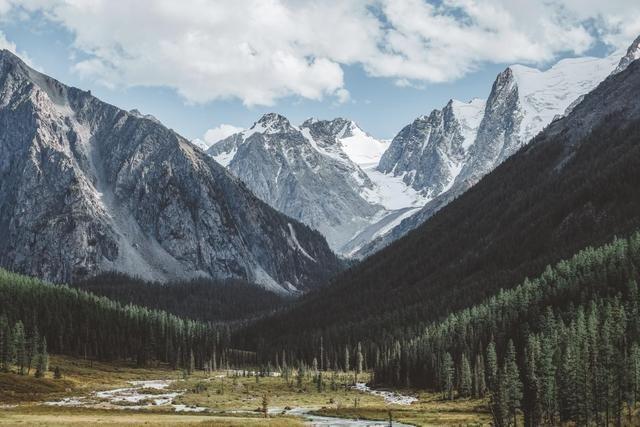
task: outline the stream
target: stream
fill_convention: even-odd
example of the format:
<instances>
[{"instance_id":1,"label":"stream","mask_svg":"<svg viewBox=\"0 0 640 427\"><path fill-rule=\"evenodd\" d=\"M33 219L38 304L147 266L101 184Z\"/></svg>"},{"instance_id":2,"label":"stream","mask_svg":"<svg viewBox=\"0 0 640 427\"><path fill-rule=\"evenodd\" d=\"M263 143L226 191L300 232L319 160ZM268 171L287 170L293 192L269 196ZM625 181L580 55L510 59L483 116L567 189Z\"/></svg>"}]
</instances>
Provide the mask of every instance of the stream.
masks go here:
<instances>
[{"instance_id":1,"label":"stream","mask_svg":"<svg viewBox=\"0 0 640 427\"><path fill-rule=\"evenodd\" d=\"M172 408L176 412L210 412L209 408L174 403L174 399L184 394L186 390L171 390L167 388L176 380L153 380L149 381L130 381L128 387L92 392L89 396L67 397L57 401L44 402L45 405L54 406L65 406L108 409L122 409L139 410L151 408ZM269 413L274 414L285 413L303 418L307 425L317 427L341 426L357 427L380 426L389 426L388 421L380 421L358 420L314 415L310 413L318 408L296 407L286 411L282 408L270 408ZM383 397L387 404L408 405L418 400L414 397L388 391L374 390L362 383L357 383L353 388L359 391ZM245 410L227 411L227 412L242 413L255 413L255 411ZM405 424L393 422L393 426L400 427L410 427Z\"/></svg>"}]
</instances>

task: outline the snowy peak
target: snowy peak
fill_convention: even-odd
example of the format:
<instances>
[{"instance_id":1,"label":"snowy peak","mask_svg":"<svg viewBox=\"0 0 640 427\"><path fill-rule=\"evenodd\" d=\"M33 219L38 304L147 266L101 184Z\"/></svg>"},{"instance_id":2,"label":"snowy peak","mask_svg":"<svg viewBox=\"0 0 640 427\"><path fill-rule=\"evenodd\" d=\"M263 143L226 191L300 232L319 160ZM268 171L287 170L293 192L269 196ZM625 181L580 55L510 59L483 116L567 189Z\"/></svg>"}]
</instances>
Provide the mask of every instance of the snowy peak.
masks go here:
<instances>
[{"instance_id":1,"label":"snowy peak","mask_svg":"<svg viewBox=\"0 0 640 427\"><path fill-rule=\"evenodd\" d=\"M224 165L261 199L282 212L321 232L334 250L338 251L346 241L360 229L369 224L370 219L383 207L369 201L367 197L374 185L365 173L349 156L343 149L343 140L354 137L357 127L353 122L342 118L331 120L307 120L299 128L294 126L282 115L271 113L263 116L249 129L231 136L211 146L206 152Z\"/></svg>"},{"instance_id":2,"label":"snowy peak","mask_svg":"<svg viewBox=\"0 0 640 427\"><path fill-rule=\"evenodd\" d=\"M402 178L405 184L422 193L428 200L449 189L461 171L468 151L474 142L486 103L478 98L466 103L451 99L442 110L435 109L428 115L419 117L400 131L382 157L378 166L380 172Z\"/></svg>"},{"instance_id":3,"label":"snowy peak","mask_svg":"<svg viewBox=\"0 0 640 427\"><path fill-rule=\"evenodd\" d=\"M456 100L451 100L450 104L453 115L457 118L461 128L461 132L464 139L463 148L468 149L473 143L484 114L486 101L483 99L475 98L466 103Z\"/></svg>"},{"instance_id":4,"label":"snowy peak","mask_svg":"<svg viewBox=\"0 0 640 427\"><path fill-rule=\"evenodd\" d=\"M587 57L563 59L547 70L542 71L537 69L521 65L510 66L517 86L522 119L518 134L522 145L526 143L545 127L558 115L563 115L569 106L582 95L589 92L609 75L619 61L618 55L614 54L604 58Z\"/></svg>"},{"instance_id":5,"label":"snowy peak","mask_svg":"<svg viewBox=\"0 0 640 427\"><path fill-rule=\"evenodd\" d=\"M620 60L616 68L612 74L616 74L624 70L634 61L640 58L640 37L639 35L629 47L625 55Z\"/></svg>"},{"instance_id":6,"label":"snowy peak","mask_svg":"<svg viewBox=\"0 0 640 427\"><path fill-rule=\"evenodd\" d=\"M267 113L260 118L250 129L251 133L274 134L285 133L295 131L297 130L291 124L287 118L277 113Z\"/></svg>"}]
</instances>

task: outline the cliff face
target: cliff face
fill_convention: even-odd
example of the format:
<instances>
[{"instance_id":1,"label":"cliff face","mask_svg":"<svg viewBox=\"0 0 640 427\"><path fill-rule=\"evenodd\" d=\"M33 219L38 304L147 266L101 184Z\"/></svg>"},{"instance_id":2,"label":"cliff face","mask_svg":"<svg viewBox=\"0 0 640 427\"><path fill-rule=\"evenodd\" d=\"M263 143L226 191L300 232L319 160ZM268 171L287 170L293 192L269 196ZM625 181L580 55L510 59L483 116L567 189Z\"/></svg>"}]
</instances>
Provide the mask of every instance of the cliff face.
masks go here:
<instances>
[{"instance_id":1,"label":"cliff face","mask_svg":"<svg viewBox=\"0 0 640 427\"><path fill-rule=\"evenodd\" d=\"M3 266L54 281L66 281L107 270L117 270L149 279L161 280L199 276L244 278L276 291L307 289L325 280L339 268L339 262L321 235L270 208L204 153L154 119L121 110L97 99L86 92L66 86L31 69L9 52L3 50L0 54L0 189L0 262Z\"/></svg>"}]
</instances>

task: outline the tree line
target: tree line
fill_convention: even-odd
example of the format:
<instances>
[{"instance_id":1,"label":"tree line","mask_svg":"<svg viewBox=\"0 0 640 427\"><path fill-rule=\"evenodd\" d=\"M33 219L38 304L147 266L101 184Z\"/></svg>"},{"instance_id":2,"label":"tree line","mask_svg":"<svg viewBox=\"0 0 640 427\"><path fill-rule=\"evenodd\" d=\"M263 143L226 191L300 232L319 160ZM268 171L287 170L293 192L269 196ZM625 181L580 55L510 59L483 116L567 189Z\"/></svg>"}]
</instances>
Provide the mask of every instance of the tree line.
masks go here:
<instances>
[{"instance_id":1,"label":"tree line","mask_svg":"<svg viewBox=\"0 0 640 427\"><path fill-rule=\"evenodd\" d=\"M488 396L495 426L513 425L516 415L521 413L527 426L548 425L571 421L579 425L620 423L624 414L631 417L633 408L640 396L640 295L637 282L640 264L640 233L627 239L616 239L613 243L597 248L587 248L568 260L547 268L541 276L533 280L526 280L515 288L503 291L479 305L451 314L443 320L430 325L413 339L388 343L382 351L382 357L374 372L374 383L394 386L426 388L439 391L445 399Z\"/></svg>"},{"instance_id":2,"label":"tree line","mask_svg":"<svg viewBox=\"0 0 640 427\"><path fill-rule=\"evenodd\" d=\"M40 335L36 326L28 335L22 322L18 321L12 326L5 315L0 315L0 371L9 372L13 364L20 375L29 375L32 369L35 369L35 377L43 377L48 370L49 366L46 337Z\"/></svg>"},{"instance_id":3,"label":"tree line","mask_svg":"<svg viewBox=\"0 0 640 427\"><path fill-rule=\"evenodd\" d=\"M166 312L129 304L125 304L63 285L55 285L0 269L0 343L5 365L17 361L20 371L29 359L21 349L26 348L27 354L43 353L43 347L52 353L103 361L120 360L134 360L140 367L158 362L169 363L172 367L188 370L199 368L240 364L255 364L255 353L230 349L230 330L228 325L184 319Z\"/></svg>"}]
</instances>

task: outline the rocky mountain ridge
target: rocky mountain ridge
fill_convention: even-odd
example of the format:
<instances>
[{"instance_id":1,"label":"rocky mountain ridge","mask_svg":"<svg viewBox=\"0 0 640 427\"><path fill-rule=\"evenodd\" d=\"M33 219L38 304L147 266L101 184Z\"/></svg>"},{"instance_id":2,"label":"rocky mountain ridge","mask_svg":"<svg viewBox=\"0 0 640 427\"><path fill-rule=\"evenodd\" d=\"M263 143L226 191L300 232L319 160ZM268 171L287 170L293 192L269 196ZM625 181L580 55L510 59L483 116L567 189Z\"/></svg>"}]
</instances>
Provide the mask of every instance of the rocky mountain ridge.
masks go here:
<instances>
[{"instance_id":1,"label":"rocky mountain ridge","mask_svg":"<svg viewBox=\"0 0 640 427\"><path fill-rule=\"evenodd\" d=\"M3 267L55 281L71 281L103 271L119 271L151 280L185 279L202 276L245 279L277 292L291 292L307 290L325 281L340 268L340 263L320 234L274 210L254 196L236 179L203 152L152 118L124 111L98 100L88 92L67 86L30 68L10 52L2 50L0 56L0 146L0 261Z\"/></svg>"}]
</instances>

